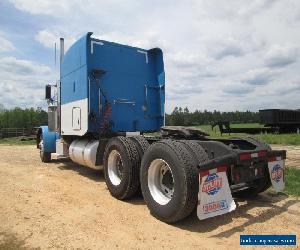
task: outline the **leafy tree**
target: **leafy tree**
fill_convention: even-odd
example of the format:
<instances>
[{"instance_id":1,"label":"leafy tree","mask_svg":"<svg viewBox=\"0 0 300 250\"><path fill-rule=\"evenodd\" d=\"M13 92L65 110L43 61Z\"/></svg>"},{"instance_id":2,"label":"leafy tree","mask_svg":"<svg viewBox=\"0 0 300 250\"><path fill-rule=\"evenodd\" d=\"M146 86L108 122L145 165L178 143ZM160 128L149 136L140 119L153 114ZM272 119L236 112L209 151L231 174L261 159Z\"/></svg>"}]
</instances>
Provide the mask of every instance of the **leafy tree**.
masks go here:
<instances>
[{"instance_id":1,"label":"leafy tree","mask_svg":"<svg viewBox=\"0 0 300 250\"><path fill-rule=\"evenodd\" d=\"M0 116L0 128L24 128L29 130L33 128L38 126L47 124L47 112L43 110L40 108L34 109L36 108L22 109L18 107L16 107L12 109L1 109Z\"/></svg>"},{"instance_id":2,"label":"leafy tree","mask_svg":"<svg viewBox=\"0 0 300 250\"><path fill-rule=\"evenodd\" d=\"M244 111L221 112L216 110L212 111L203 110L205 111L195 110L194 112L190 112L186 106L184 109L180 107L175 107L171 114L166 114L166 125L183 126L199 125L206 124L210 124L214 122L221 121L229 121L232 123L252 123L259 122L259 116L258 112Z\"/></svg>"}]
</instances>

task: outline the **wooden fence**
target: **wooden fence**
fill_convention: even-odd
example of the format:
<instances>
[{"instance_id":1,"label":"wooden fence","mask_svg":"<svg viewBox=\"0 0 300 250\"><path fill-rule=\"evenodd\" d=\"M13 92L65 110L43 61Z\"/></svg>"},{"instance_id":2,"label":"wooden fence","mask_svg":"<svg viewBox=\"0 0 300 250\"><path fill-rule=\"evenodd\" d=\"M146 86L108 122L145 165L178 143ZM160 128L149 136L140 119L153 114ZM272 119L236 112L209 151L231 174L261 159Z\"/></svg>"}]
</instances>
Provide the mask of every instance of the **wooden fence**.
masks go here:
<instances>
[{"instance_id":1,"label":"wooden fence","mask_svg":"<svg viewBox=\"0 0 300 250\"><path fill-rule=\"evenodd\" d=\"M34 133L33 130L29 130L25 128L0 128L0 138L18 137L21 136L29 136L33 134Z\"/></svg>"}]
</instances>

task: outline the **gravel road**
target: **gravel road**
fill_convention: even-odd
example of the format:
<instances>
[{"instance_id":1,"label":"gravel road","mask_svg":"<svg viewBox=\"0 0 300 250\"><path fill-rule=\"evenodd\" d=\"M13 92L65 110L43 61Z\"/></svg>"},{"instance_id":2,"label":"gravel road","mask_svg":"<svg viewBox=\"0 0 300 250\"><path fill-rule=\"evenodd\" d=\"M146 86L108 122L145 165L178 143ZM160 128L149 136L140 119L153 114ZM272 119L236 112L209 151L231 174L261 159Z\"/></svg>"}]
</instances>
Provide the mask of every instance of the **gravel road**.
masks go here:
<instances>
[{"instance_id":1,"label":"gravel road","mask_svg":"<svg viewBox=\"0 0 300 250\"><path fill-rule=\"evenodd\" d=\"M300 146L288 145L279 145L275 144L277 145L271 145L272 149L277 150L283 149L287 151L287 156L286 165L290 167L294 167L300 169Z\"/></svg>"},{"instance_id":2,"label":"gravel road","mask_svg":"<svg viewBox=\"0 0 300 250\"><path fill-rule=\"evenodd\" d=\"M170 225L160 222L150 215L141 196L126 202L119 201L110 196L105 184L103 173L79 166L67 161L56 160L48 164L40 163L38 152L34 146L12 146L0 145L0 249L8 246L45 249L49 248L84 249L114 248L147 249L161 248L184 249L235 249L239 247L239 234L295 234L300 235L300 206L298 200L283 194L277 195L271 191L267 191L254 200L237 200L238 207L234 212L225 215L202 221L197 220L196 213L174 225Z\"/></svg>"}]
</instances>

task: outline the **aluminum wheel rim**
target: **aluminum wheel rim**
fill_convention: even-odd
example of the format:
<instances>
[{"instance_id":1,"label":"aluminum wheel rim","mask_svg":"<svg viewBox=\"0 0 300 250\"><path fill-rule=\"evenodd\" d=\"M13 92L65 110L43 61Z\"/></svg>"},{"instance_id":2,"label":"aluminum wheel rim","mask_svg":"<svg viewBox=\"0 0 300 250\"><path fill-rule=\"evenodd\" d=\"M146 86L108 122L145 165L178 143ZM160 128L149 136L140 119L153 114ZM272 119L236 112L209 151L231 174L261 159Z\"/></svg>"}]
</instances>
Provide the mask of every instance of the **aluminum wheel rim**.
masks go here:
<instances>
[{"instance_id":1,"label":"aluminum wheel rim","mask_svg":"<svg viewBox=\"0 0 300 250\"><path fill-rule=\"evenodd\" d=\"M123 164L122 159L120 153L116 150L112 150L109 155L108 158L108 175L110 180L113 185L117 186L121 183L123 172Z\"/></svg>"},{"instance_id":2,"label":"aluminum wheel rim","mask_svg":"<svg viewBox=\"0 0 300 250\"><path fill-rule=\"evenodd\" d=\"M165 205L170 202L173 196L174 190L174 179L172 171L168 163L162 159L154 159L156 160L152 161L148 170L148 187L151 194L154 200L161 205Z\"/></svg>"},{"instance_id":3,"label":"aluminum wheel rim","mask_svg":"<svg viewBox=\"0 0 300 250\"><path fill-rule=\"evenodd\" d=\"M39 143L40 154L41 158L42 158L44 150L43 139L42 137Z\"/></svg>"}]
</instances>

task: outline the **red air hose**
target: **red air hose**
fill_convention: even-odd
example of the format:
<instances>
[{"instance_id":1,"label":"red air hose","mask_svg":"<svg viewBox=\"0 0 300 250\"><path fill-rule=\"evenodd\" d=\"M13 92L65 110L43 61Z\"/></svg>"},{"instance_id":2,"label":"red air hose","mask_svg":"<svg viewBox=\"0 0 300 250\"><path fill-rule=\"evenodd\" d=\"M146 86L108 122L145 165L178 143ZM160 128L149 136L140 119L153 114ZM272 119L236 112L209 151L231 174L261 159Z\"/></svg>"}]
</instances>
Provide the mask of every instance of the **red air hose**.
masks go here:
<instances>
[{"instance_id":1,"label":"red air hose","mask_svg":"<svg viewBox=\"0 0 300 250\"><path fill-rule=\"evenodd\" d=\"M102 121L100 125L100 133L101 135L104 131L106 127L106 126L109 122L109 118L112 110L111 105L107 102L105 106L105 110L104 112Z\"/></svg>"}]
</instances>

